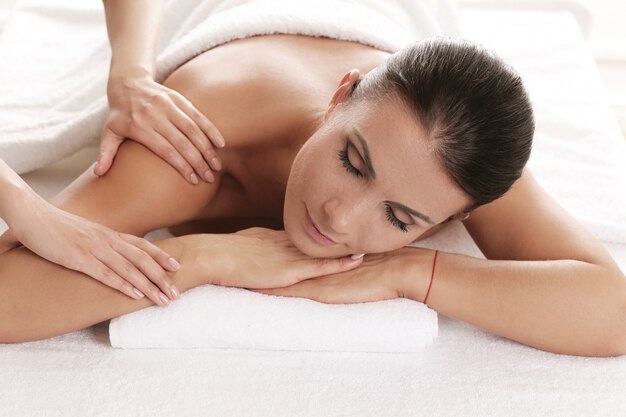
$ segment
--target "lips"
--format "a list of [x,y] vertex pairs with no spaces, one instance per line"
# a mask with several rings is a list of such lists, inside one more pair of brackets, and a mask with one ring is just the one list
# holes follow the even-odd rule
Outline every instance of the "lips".
[[305,206],[307,217],[307,223],[309,224],[308,231],[312,238],[323,244],[328,245],[335,244],[336,242],[321,232],[313,219],[308,211]]

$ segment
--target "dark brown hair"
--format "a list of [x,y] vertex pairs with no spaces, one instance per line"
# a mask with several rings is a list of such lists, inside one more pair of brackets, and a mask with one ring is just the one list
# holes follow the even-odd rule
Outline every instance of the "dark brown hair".
[[475,203],[463,211],[468,212],[477,207],[488,203],[502,196],[520,176],[530,156],[535,125],[532,107],[520,76],[512,67],[504,62],[493,52],[471,42],[438,37],[417,42],[395,53],[367,75],[353,90],[352,99],[379,97],[388,97],[391,92],[412,108],[432,141],[435,155],[453,180],[472,198]]

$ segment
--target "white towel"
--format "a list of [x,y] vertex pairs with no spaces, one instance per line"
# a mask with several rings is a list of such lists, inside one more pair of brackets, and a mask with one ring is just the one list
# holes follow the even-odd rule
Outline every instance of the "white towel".
[[242,289],[209,285],[204,285],[187,291],[165,308],[154,306],[111,320],[109,327],[110,340],[113,347],[133,348],[223,348],[310,351],[377,352],[409,353],[425,348],[435,340],[438,332],[437,313],[423,304],[409,299],[397,299],[377,302],[350,304],[326,304],[303,298],[270,296]]
[[[0,155],[16,172],[23,173],[39,168],[68,156],[85,146],[97,144],[106,114],[106,86],[110,56],[101,1],[67,0],[51,2],[47,0],[23,0],[16,7],[2,35],[0,50]],[[234,39],[272,33],[297,33],[314,36],[326,36],[355,41],[392,51],[413,40],[444,32],[457,34],[459,26],[451,0],[315,0],[171,0],[166,2],[157,65],[157,81],[161,82],[181,64],[206,50]],[[36,29],[23,32],[23,27]]]
[[[437,335],[437,317],[435,312],[421,303],[406,299],[348,305],[332,305],[299,298],[269,296],[238,289],[204,286],[191,291],[166,309],[153,306],[112,320],[110,326],[111,344],[116,347],[177,347],[181,348],[208,347],[290,350],[410,352],[425,348]],[[233,39],[268,33],[292,33],[354,40],[393,52],[413,40],[443,33],[457,33],[458,28],[453,11],[446,2],[409,1],[386,2],[378,0],[356,1],[295,1],[256,0],[244,2],[223,2],[216,6],[215,2],[203,2],[193,9],[180,28],[175,41],[160,56],[156,80],[162,80],[176,68],[192,57],[215,46]]]

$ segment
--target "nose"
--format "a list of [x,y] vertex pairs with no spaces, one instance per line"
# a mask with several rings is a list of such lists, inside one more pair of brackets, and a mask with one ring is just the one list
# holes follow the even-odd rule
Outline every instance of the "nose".
[[328,233],[333,233],[336,235],[346,235],[350,233],[350,229],[354,229],[359,223],[359,219],[366,206],[366,200],[361,196],[355,196],[355,198],[350,198],[350,196],[343,196],[330,199],[324,205],[324,211],[326,215]]

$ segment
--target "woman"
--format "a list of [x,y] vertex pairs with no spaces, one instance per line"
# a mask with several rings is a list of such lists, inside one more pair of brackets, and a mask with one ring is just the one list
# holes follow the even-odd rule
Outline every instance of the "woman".
[[[602,244],[543,192],[526,166],[533,132],[532,112],[518,76],[497,58],[470,44],[441,40],[424,41],[393,55],[353,42],[277,34],[233,41],[201,54],[174,71],[164,84],[185,96],[228,137],[228,146],[217,151],[223,164],[214,181],[191,185],[161,158],[136,142],[123,143],[109,172],[99,179],[89,169],[53,200],[59,207],[122,232],[139,236],[166,225],[177,234],[205,232],[154,242],[181,262],[181,270],[167,274],[181,291],[207,283],[257,289],[267,293],[304,296],[327,302],[363,302],[405,296],[422,302],[429,283],[434,251],[403,246],[432,234],[450,219],[461,219],[488,260],[441,252],[427,304],[439,312],[528,345],[554,352],[592,356],[620,355],[626,351],[626,286],[623,275]],[[148,297],[135,301],[78,273],[47,262],[21,247],[0,254],[0,293],[4,299],[0,319],[1,341],[10,342],[38,339],[75,330],[151,305]],[[357,253],[369,254],[354,265],[329,258],[327,264],[308,257],[335,258]],[[285,232],[256,228],[234,232],[252,226],[284,228]],[[311,230],[309,217],[328,240]],[[334,275],[301,281],[330,273]]]

